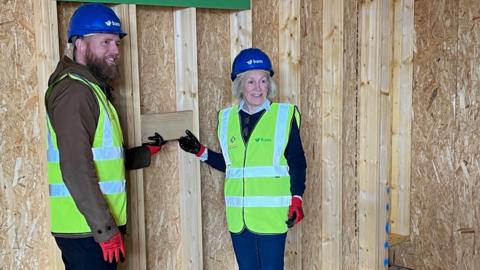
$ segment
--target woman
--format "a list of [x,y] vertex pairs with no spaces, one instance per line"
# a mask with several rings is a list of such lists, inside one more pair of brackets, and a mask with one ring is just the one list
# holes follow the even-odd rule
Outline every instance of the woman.
[[288,104],[273,103],[268,99],[276,93],[276,85],[272,78],[274,73],[270,59],[264,52],[256,48],[242,50],[235,58],[232,67],[233,95],[240,100],[239,104],[219,111],[217,136],[222,150],[221,154],[205,148],[190,131],[186,131],[187,136],[179,138],[180,147],[186,151],[192,153],[211,166],[225,173],[225,198],[227,223],[230,233],[236,257],[240,270],[265,269],[283,269],[285,244],[287,229],[303,219],[302,198],[305,186],[306,161],[299,133],[300,115],[296,106]]

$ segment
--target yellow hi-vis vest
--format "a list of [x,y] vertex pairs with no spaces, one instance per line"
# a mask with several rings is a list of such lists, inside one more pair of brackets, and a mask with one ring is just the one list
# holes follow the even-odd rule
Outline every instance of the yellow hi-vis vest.
[[234,233],[241,232],[245,227],[256,233],[272,234],[283,233],[287,231],[286,221],[288,214],[288,208],[291,202],[290,177],[287,162],[284,156],[290,133],[293,116],[299,121],[300,117],[294,105],[286,104],[272,103],[269,108],[260,118],[250,135],[248,143],[243,142],[238,105],[219,111],[219,121],[217,133],[226,165],[224,193],[225,197],[227,223],[229,231]]
[[[65,74],[49,87],[47,93],[51,90],[56,83],[66,78],[76,80],[88,85],[94,94],[99,104],[99,116],[92,147],[93,160],[96,168],[99,187],[104,196],[117,225],[125,225],[127,220],[126,205],[125,175],[123,141],[122,133],[117,113],[114,107],[109,101],[99,86],[75,74]],[[60,167],[60,160],[56,134],[51,124],[47,113],[48,136],[47,149],[49,191],[51,215],[51,231],[54,233],[89,233],[91,230],[82,214],[77,207],[63,180],[62,173]]]

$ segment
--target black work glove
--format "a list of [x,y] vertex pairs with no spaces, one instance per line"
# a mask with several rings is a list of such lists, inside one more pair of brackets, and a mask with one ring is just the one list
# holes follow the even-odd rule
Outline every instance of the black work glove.
[[164,138],[158,133],[156,132],[155,131],[154,136],[149,136],[147,139],[151,142],[149,142],[142,144],[142,145],[147,147],[152,155],[160,151],[162,146],[168,142],[162,139]]
[[205,148],[191,132],[192,131],[186,130],[185,132],[187,135],[179,138],[178,141],[181,149],[187,152],[194,154],[198,157],[199,157],[204,153],[205,149]]

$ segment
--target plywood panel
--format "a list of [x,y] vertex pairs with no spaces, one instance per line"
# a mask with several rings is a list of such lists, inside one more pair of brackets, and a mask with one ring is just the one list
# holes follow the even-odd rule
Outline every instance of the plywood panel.
[[465,181],[456,178],[456,170],[462,171],[461,162],[456,163],[455,142],[458,138],[455,117],[460,111],[456,101],[457,73],[458,1],[437,1],[435,5],[421,1],[415,1],[415,18],[416,48],[414,56],[414,74],[412,140],[412,165],[411,208],[411,241],[393,248],[391,256],[394,263],[416,269],[457,269],[454,247],[455,228],[453,222],[455,216],[457,201],[456,186],[458,181]]
[[[279,35],[278,37],[279,29],[279,0],[252,0],[253,9],[252,10],[252,46],[259,48],[268,54],[272,62],[273,68],[276,73],[277,74],[273,76],[277,83],[279,82]],[[274,101],[278,101],[279,97],[278,95],[274,99]]]
[[458,136],[455,141],[455,187],[453,191],[455,197],[453,226],[454,230],[454,246],[457,269],[474,269],[480,265],[480,197],[478,193],[480,189],[479,153],[480,149],[480,120],[478,116],[480,108],[480,49],[480,10],[478,1],[472,0],[463,0],[459,2],[458,17],[458,55],[456,75],[457,79],[456,108],[456,125],[459,131]]
[[[146,233],[147,245],[147,269],[181,269],[182,265],[180,210],[180,184],[178,172],[178,166],[177,147],[176,143],[167,143],[161,152],[154,157],[149,168],[144,169]],[[170,112],[176,111],[175,76],[174,25],[172,8],[145,6],[137,6],[137,18],[140,76],[140,101],[142,114]]]
[[342,179],[343,163],[343,117],[344,45],[344,2],[340,0],[324,0],[323,5],[324,9],[332,12],[323,16],[323,57],[322,72],[323,76],[322,91],[322,153],[322,217],[322,269],[342,269],[343,265],[342,240],[342,222],[343,183]]
[[[216,134],[217,120],[217,114],[220,109],[230,105],[232,100],[230,74],[231,69],[230,48],[230,37],[229,32],[225,31],[230,22],[230,11],[198,9],[197,14],[197,38],[198,60],[199,90],[199,111],[200,141],[212,150],[220,151]],[[202,198],[203,242],[204,269],[235,269],[236,264],[229,233],[226,226],[223,191],[224,183],[224,174],[219,172],[205,164],[201,164]]]
[[[279,19],[278,23],[279,39],[279,68],[277,72],[277,80],[279,88],[279,101],[294,104],[300,107],[300,52],[300,0],[281,0],[279,3]],[[301,240],[302,228],[302,224],[299,224],[288,231],[285,252],[285,268],[290,269],[302,269],[302,244]]]
[[80,4],[79,3],[67,2],[59,2],[57,3],[58,9],[57,7],[58,15],[58,35],[60,55],[64,55],[67,43],[67,36],[69,20],[78,6],[80,6]]
[[[46,1],[36,1],[34,3],[35,23],[35,36],[37,75],[38,81],[36,86],[39,94],[39,112],[41,116],[37,124],[39,125],[41,142],[46,138],[46,123],[46,118],[43,117],[46,113],[43,103],[43,97],[48,87],[48,80],[51,74],[54,70],[59,59],[58,36],[58,30],[57,7],[56,2]],[[63,269],[64,265],[61,259],[61,254],[55,242],[53,237],[49,237],[44,249],[48,252],[47,257],[50,266],[44,268],[55,269]],[[43,156],[38,159],[42,169],[41,179],[43,179],[43,186],[47,185],[46,157]],[[39,144],[41,149],[40,153],[46,153],[46,144]],[[49,228],[49,212],[44,217],[47,223],[47,228]],[[42,192],[47,191],[44,188]]]
[[343,269],[357,269],[358,265],[358,251],[359,247],[358,230],[358,204],[359,188],[357,168],[358,164],[358,129],[359,125],[358,120],[358,82],[359,78],[358,69],[359,53],[358,32],[358,7],[359,3],[355,1],[345,1],[344,41],[345,57],[345,71],[343,119],[343,142],[344,146],[343,161],[343,230],[343,246],[344,264]]
[[[0,148],[0,269],[52,269],[55,265],[52,251],[56,249],[49,230],[48,207],[48,189],[45,174],[46,167],[44,122],[43,96],[46,78],[51,70],[53,64],[58,58],[51,58],[36,49],[36,42],[46,44],[40,40],[38,29],[40,21],[36,12],[46,12],[46,9],[33,10],[40,7],[33,1],[4,1],[0,7]],[[48,63],[43,63],[37,68],[37,57],[45,59],[48,57]],[[41,83],[37,76],[41,76]]]
[[317,138],[322,134],[321,115],[321,111],[322,57],[321,48],[323,28],[322,27],[322,5],[321,1],[313,0],[303,2],[300,21],[301,29],[301,43],[300,76],[301,80],[300,111],[302,117],[301,126],[301,136],[307,162],[306,188],[303,199],[305,218],[302,222],[302,261],[303,269],[321,269],[322,243],[321,235],[322,195],[321,162],[321,146],[322,142]]

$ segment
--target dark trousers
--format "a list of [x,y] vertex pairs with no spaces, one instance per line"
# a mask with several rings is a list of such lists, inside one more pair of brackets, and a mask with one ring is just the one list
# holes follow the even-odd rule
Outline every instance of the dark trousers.
[[65,270],[116,270],[116,263],[109,263],[103,260],[103,253],[99,244],[94,241],[93,237],[79,238],[67,238],[55,237],[56,242],[62,253],[62,259],[65,265]]
[[286,237],[287,233],[281,234],[262,235],[253,233],[246,229],[240,233],[231,233],[232,242],[237,262],[239,266],[239,270],[282,270],[284,267],[284,256]]

